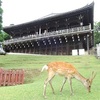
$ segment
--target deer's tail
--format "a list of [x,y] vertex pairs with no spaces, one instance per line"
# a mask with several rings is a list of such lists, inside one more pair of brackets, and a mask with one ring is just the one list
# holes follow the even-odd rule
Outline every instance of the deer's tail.
[[45,71],[43,70],[48,70],[48,66],[46,65],[45,64],[42,68],[41,72]]

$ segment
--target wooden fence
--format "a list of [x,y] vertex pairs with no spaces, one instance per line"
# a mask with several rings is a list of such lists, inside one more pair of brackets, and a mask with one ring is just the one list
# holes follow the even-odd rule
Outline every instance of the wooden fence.
[[0,86],[10,86],[19,84],[23,84],[24,82],[24,70],[23,69],[13,70],[15,69],[9,70],[5,70],[1,68],[0,69]]

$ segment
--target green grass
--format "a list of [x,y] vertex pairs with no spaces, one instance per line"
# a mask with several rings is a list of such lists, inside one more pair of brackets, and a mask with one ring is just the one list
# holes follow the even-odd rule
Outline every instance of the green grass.
[[[53,61],[63,61],[72,63],[83,76],[87,77],[87,78],[91,76],[91,72],[93,71],[97,72],[96,78],[94,80],[92,86],[91,93],[88,93],[87,91],[81,83],[74,79],[73,80],[73,85],[74,95],[72,96],[70,96],[70,91],[68,83],[66,82],[65,86],[61,94],[59,91],[62,84],[63,78],[64,77],[58,76],[56,76],[53,80],[53,86],[55,90],[55,95],[53,94],[52,93],[51,89],[48,83],[47,92],[47,97],[49,97],[45,100],[100,100],[100,59],[97,59],[93,56],[47,56],[43,55],[45,56],[25,55],[5,55],[7,56],[0,55],[0,67],[2,67],[6,69],[17,69],[22,68],[26,70],[31,70],[36,69],[41,70],[42,66],[47,63]],[[34,76],[32,73],[31,78],[26,76],[28,81],[28,78],[31,79],[31,83],[27,84],[21,85],[12,86],[0,87],[0,100],[44,100],[43,96],[42,96],[44,80],[46,79],[47,75],[48,74],[44,71],[43,73],[39,73],[39,75]],[[32,74],[33,75],[33,79],[32,76]]]

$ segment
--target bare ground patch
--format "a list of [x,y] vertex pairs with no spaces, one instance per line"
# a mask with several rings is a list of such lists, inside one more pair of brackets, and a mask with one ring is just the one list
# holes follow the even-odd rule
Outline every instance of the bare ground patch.
[[34,79],[39,76],[41,72],[39,69],[26,69],[25,72],[25,78],[24,82],[25,84],[32,83],[36,80]]

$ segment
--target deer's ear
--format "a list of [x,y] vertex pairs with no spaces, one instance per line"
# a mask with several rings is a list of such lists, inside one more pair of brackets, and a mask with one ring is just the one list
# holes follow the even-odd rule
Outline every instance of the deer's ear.
[[96,72],[92,72],[92,81],[94,79],[97,73]]
[[95,77],[97,73],[96,74],[93,70],[92,75],[90,78],[91,84],[92,82]]

